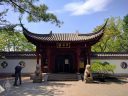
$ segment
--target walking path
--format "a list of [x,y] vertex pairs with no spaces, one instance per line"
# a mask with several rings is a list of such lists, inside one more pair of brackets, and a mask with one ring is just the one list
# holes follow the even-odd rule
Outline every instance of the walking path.
[[[85,84],[84,82],[80,81],[64,81],[66,82],[59,81],[61,82],[57,81],[58,82],[52,81],[51,83],[51,81],[39,83],[32,83],[32,81],[28,78],[23,78],[23,84],[20,86],[15,86],[17,87],[12,86],[13,84],[13,79],[9,79],[10,84],[11,84],[10,88],[8,88],[5,92],[1,93],[0,92],[0,96],[128,96],[128,79],[123,80],[125,81],[117,82],[93,83]],[[5,84],[3,83],[7,80],[2,80],[4,79],[0,80],[0,85],[2,85],[4,87]]]

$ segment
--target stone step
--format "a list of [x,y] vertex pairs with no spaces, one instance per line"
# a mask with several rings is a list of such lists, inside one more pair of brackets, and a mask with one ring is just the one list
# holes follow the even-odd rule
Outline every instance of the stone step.
[[78,75],[76,74],[48,74],[48,81],[78,81]]

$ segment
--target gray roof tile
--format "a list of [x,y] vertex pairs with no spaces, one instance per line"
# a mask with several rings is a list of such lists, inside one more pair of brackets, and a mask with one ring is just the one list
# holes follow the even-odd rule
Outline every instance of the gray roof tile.
[[99,40],[102,36],[104,32],[104,29],[107,23],[107,20],[106,22],[102,28],[98,31],[94,33],[86,34],[72,33],[54,33],[50,32],[49,34],[36,34],[29,32],[21,23],[21,27],[22,25],[24,35],[28,38],[27,39],[42,41],[81,41],[94,40],[95,42],[95,39]]

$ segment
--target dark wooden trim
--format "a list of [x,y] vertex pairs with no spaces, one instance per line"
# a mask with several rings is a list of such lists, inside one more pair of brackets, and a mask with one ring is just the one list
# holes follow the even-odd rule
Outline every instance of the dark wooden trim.
[[87,64],[91,65],[90,64],[90,57],[91,51],[91,47],[92,46],[88,45],[86,51],[87,49],[86,53],[87,52],[86,54],[87,58]]
[[44,54],[41,54],[41,70],[43,74],[44,71]]
[[88,62],[89,66],[91,63],[90,59],[91,53],[91,46],[88,46]]
[[37,45],[36,48],[36,54],[37,60],[37,64],[39,64],[39,49]]
[[48,59],[47,57],[48,61],[48,72],[50,73],[52,71],[51,68],[51,48],[48,48],[47,51],[47,55]]
[[79,73],[80,63],[80,48],[77,48],[76,50],[76,54],[77,66],[77,73]]

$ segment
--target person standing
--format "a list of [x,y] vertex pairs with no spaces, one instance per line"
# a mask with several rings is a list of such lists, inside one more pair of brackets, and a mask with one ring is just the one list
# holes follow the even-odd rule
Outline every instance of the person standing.
[[18,79],[19,81],[20,86],[22,84],[21,77],[22,64],[21,63],[19,64],[15,67],[15,77],[14,86],[18,86],[17,83]]

